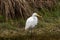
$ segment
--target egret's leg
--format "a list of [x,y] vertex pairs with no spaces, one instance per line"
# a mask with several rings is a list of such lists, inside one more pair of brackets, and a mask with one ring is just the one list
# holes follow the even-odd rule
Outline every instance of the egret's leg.
[[32,35],[32,27],[30,30],[30,34]]

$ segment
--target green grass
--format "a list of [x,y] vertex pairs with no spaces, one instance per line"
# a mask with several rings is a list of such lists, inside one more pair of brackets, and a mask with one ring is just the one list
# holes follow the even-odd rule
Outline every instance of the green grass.
[[33,29],[32,36],[30,33],[28,34],[24,31],[24,27],[25,21],[21,20],[22,27],[18,26],[20,23],[20,21],[15,21],[17,20],[13,21],[13,25],[11,22],[3,23],[5,22],[1,23],[0,24],[0,39],[3,40],[60,40],[60,30],[59,32],[60,28],[59,29],[60,25],[60,18],[54,18],[56,19],[50,18],[44,19],[43,17],[43,20],[39,20],[39,22],[37,26],[35,26],[37,27]]

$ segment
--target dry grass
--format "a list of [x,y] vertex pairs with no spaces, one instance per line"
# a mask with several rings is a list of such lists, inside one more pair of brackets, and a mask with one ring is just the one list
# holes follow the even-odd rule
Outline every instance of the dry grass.
[[20,18],[21,20],[21,18],[25,19],[29,16],[34,12],[38,12],[37,11],[41,9],[39,8],[45,8],[49,10],[52,9],[50,10],[54,9],[52,8],[56,6],[56,2],[58,1],[54,0],[49,0],[45,1],[41,0],[2,0],[0,1],[1,3],[0,9],[2,13],[0,13],[2,15],[5,17],[5,21],[7,21],[11,19],[15,19],[16,17],[16,19]]

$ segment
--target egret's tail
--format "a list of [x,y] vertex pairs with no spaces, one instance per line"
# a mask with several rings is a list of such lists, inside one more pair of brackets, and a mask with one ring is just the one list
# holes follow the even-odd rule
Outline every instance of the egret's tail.
[[25,26],[25,30],[29,30],[29,27]]

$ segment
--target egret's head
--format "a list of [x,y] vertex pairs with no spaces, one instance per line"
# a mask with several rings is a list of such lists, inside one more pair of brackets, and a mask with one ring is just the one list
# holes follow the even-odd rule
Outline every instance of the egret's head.
[[38,13],[33,13],[32,17],[33,16],[34,16],[43,17],[37,14]]

